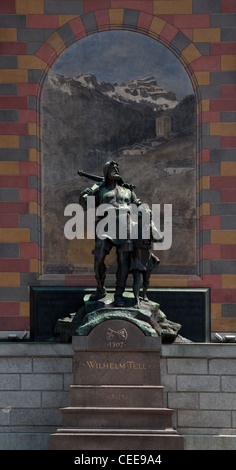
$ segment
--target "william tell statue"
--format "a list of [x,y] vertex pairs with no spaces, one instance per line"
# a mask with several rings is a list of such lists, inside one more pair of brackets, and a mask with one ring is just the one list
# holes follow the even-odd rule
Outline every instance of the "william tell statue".
[[[106,296],[105,282],[106,276],[106,270],[105,259],[113,247],[116,247],[117,259],[116,285],[114,299],[116,307],[125,307],[125,302],[123,296],[129,272],[132,272],[134,277],[134,293],[137,305],[139,304],[139,293],[141,273],[143,274],[143,278],[144,300],[148,286],[151,271],[159,262],[158,258],[153,255],[150,250],[152,240],[163,242],[163,238],[152,222],[149,210],[149,219],[152,230],[151,240],[143,240],[139,228],[139,221],[132,222],[132,205],[138,208],[142,205],[141,200],[136,196],[133,185],[125,183],[120,174],[118,163],[114,161],[108,161],[104,167],[104,178],[85,174],[81,171],[77,172],[82,176],[86,176],[97,181],[91,188],[87,188],[81,193],[79,202],[83,209],[87,210],[87,200],[88,196],[94,196],[95,200],[95,208],[105,203],[115,214],[115,222],[116,226],[115,235],[105,231],[99,237],[96,230],[94,257],[94,264],[95,276],[97,283],[97,289],[95,293],[91,294],[90,300],[97,300]],[[122,223],[127,229],[125,236],[120,236],[122,230]],[[100,221],[103,216],[97,217],[96,224]],[[137,237],[131,236],[135,231],[135,225]]]
[[[152,205],[152,211],[136,196],[133,185],[125,183],[120,174],[118,163],[114,161],[108,161],[104,166],[104,177],[88,174],[79,169],[78,174],[96,182],[91,188],[87,188],[81,192],[79,201],[81,210],[88,210],[87,217],[90,221],[95,238],[94,261],[94,268],[97,287],[95,293],[84,295],[84,305],[79,310],[65,318],[59,319],[55,327],[55,333],[67,341],[74,335],[84,336],[88,335],[96,325],[106,320],[117,319],[130,321],[138,325],[145,335],[161,336],[163,340],[174,342],[182,325],[168,320],[165,314],[161,311],[158,303],[148,300],[146,295],[152,270],[159,264],[159,259],[151,252],[152,242],[163,242],[164,237],[157,229],[154,223],[155,217],[154,211],[155,205]],[[106,275],[105,259],[113,247],[116,247],[117,260],[116,283],[114,296],[106,291],[105,285]],[[124,293],[129,272],[133,277],[133,298],[130,292]],[[139,299],[141,281],[143,289],[142,295]],[[93,213],[90,220],[91,208]]]

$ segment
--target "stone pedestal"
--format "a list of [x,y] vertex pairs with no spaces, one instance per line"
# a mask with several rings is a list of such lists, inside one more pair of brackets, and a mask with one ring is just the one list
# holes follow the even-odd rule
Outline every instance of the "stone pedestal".
[[73,336],[74,362],[74,382],[70,389],[70,402],[69,407],[61,409],[62,417],[62,428],[50,436],[50,449],[55,450],[141,450],[178,450],[183,449],[183,438],[172,427],[172,415],[174,410],[165,408],[160,375],[160,356],[161,344],[160,337],[153,329],[153,336],[148,336],[136,325],[127,319],[108,319],[96,325],[87,336]]

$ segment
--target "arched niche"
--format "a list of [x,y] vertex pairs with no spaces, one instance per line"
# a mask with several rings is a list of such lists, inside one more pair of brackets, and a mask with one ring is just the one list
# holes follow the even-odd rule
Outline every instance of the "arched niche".
[[[38,55],[44,54],[47,48],[48,60],[48,67],[42,77],[41,83],[44,93],[40,105],[42,116],[42,148],[43,178],[42,185],[44,205],[43,228],[44,250],[44,273],[53,275],[58,274],[81,274],[93,271],[92,241],[82,240],[66,240],[63,231],[66,220],[64,216],[64,209],[67,204],[78,202],[78,193],[92,182],[80,180],[76,173],[83,162],[85,170],[101,174],[104,162],[112,158],[119,158],[120,166],[127,180],[136,184],[138,194],[147,204],[168,203],[173,204],[173,243],[171,249],[158,254],[162,264],[157,273],[190,274],[197,274],[196,219],[196,181],[197,177],[196,158],[196,143],[200,138],[196,124],[196,108],[200,106],[196,79],[191,69],[191,61],[200,54],[189,39],[172,26],[155,16],[143,14],[143,27],[131,24],[99,24],[95,14],[97,27],[83,17],[79,17],[60,28],[51,39],[40,48]],[[92,111],[91,104],[94,100],[86,101],[94,90],[79,89],[83,96],[83,108],[76,111],[75,99],[70,93],[76,83],[62,79],[61,91],[56,91],[57,96],[52,107],[49,98],[49,90],[48,83],[54,76],[54,89],[57,85],[55,70],[63,59],[77,43],[84,44],[92,38],[98,38],[106,33],[110,35],[110,48],[113,33],[123,35],[127,32],[132,35],[132,43],[135,44],[135,38],[144,38],[157,43],[167,50],[171,57],[180,63],[185,75],[192,83],[194,100],[180,98],[175,115],[169,109],[157,114],[152,125],[154,134],[143,133],[143,137],[126,142],[119,131],[115,143],[111,136],[107,139],[113,120],[96,114],[96,107]],[[87,147],[82,157],[75,139],[68,139],[64,131],[68,124],[66,112],[69,107],[78,125],[78,142],[86,135]],[[95,142],[89,137],[88,124],[93,114],[94,120],[92,130],[96,129],[96,118],[98,135],[103,130],[105,142]],[[169,135],[161,135],[162,117],[170,116],[172,124]],[[187,131],[181,133],[181,112],[186,128],[193,122],[191,138]],[[47,134],[57,147],[52,151],[48,147]],[[110,260],[110,273],[114,273],[114,255]],[[88,113],[87,120],[77,121],[83,114],[82,110]],[[120,111],[126,124],[123,134],[126,134],[128,117]],[[127,116],[132,116],[132,107],[126,105]],[[142,78],[148,75],[144,67]],[[65,40],[65,26],[67,27],[67,40]],[[163,142],[157,142],[157,137],[163,138]],[[131,135],[135,127],[132,123]],[[101,101],[101,95],[95,99]],[[116,107],[123,107],[119,102]],[[77,75],[81,75],[79,67]],[[112,85],[112,81],[104,81]],[[69,101],[74,111],[68,105]],[[54,52],[49,53],[50,47]]]

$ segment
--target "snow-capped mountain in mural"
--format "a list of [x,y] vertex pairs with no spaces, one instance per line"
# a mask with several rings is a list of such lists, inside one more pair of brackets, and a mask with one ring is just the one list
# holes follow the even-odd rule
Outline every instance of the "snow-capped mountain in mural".
[[174,108],[178,103],[174,93],[170,91],[167,91],[157,84],[155,77],[149,76],[141,78],[137,78],[127,83],[113,83],[99,82],[95,76],[90,74],[85,74],[76,78],[76,81],[85,87],[92,89],[96,89],[105,95],[121,103],[130,102],[141,104],[148,104],[156,108],[165,109]]
[[57,74],[49,78],[51,86],[55,88],[60,87],[62,91],[70,95],[73,93],[73,87],[82,87],[110,99],[123,104],[128,103],[147,105],[153,107],[155,111],[173,109],[178,104],[178,100],[173,92],[164,89],[158,85],[155,77],[149,76],[141,78],[137,78],[127,83],[110,83],[98,81],[95,75],[89,74],[83,74],[75,78],[71,77],[66,77],[61,74]]

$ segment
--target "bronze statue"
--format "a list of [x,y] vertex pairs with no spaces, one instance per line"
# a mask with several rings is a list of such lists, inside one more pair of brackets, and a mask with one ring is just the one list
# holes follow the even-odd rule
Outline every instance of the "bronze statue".
[[[95,240],[94,261],[94,266],[95,276],[97,283],[97,289],[95,293],[90,296],[90,300],[97,300],[106,296],[105,282],[106,272],[105,258],[110,252],[113,247],[116,247],[117,259],[116,288],[114,298],[116,307],[124,307],[125,303],[122,295],[125,289],[127,278],[130,271],[134,272],[134,294],[137,301],[139,293],[139,275],[140,271],[145,272],[144,277],[144,289],[147,289],[151,270],[158,259],[154,255],[150,255],[150,249],[148,249],[148,257],[149,261],[142,270],[137,270],[137,261],[140,256],[140,250],[147,252],[145,248],[145,243],[141,242],[142,247],[138,246],[137,241],[132,238],[128,229],[126,239],[121,239],[117,236],[112,238],[108,235],[101,239],[96,236]],[[141,205],[141,201],[137,197],[134,191],[134,186],[124,182],[120,175],[118,163],[114,161],[108,161],[104,167],[104,178],[88,174],[78,171],[81,176],[85,176],[97,182],[91,188],[87,188],[81,192],[79,202],[85,211],[87,207],[87,196],[95,196],[95,208],[104,203],[111,205],[116,212],[116,222],[118,225],[120,211],[123,207],[126,218],[130,216],[127,210],[133,204],[138,207]],[[157,234],[158,241],[162,241],[161,236]],[[155,259],[155,263],[151,262]]]

